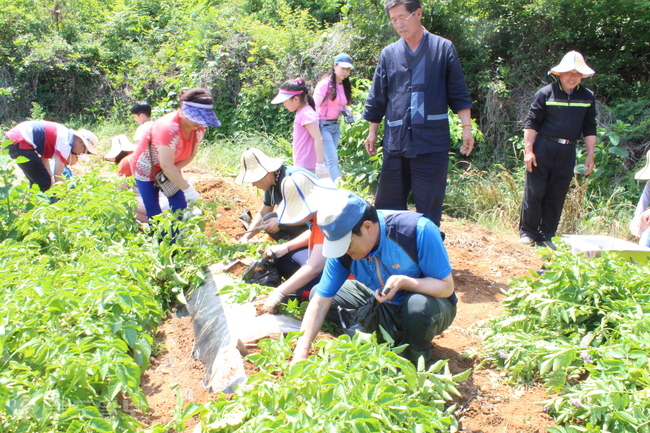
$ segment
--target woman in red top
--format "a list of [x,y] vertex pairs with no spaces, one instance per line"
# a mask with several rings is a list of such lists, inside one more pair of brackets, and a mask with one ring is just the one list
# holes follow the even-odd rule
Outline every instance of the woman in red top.
[[148,219],[161,213],[158,197],[159,191],[154,184],[154,178],[160,171],[179,188],[178,192],[168,198],[171,210],[186,209],[188,201],[199,200],[198,192],[183,178],[181,169],[188,165],[195,157],[206,126],[216,127],[221,125],[212,108],[213,99],[205,89],[195,88],[179,94],[180,105],[179,109],[160,118],[154,123],[138,144],[132,158],[132,170],[146,209]]

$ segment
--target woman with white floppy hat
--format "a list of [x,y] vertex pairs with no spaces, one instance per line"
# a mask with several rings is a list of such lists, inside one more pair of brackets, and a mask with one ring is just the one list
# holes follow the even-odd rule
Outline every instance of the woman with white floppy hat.
[[257,188],[264,191],[261,207],[248,226],[248,230],[241,239],[240,243],[246,243],[252,240],[257,233],[263,229],[267,233],[275,240],[292,239],[308,229],[306,225],[292,226],[279,225],[277,215],[274,209],[283,199],[282,192],[280,186],[286,176],[296,171],[301,171],[315,177],[312,173],[302,168],[284,164],[284,160],[280,158],[269,157],[262,151],[256,148],[250,148],[243,152],[240,158],[240,171],[234,181],[236,184],[251,183]]
[[272,246],[266,253],[280,259],[275,261],[279,268],[283,267],[281,263],[287,255],[296,250],[301,252],[292,256],[292,261],[301,266],[269,295],[264,304],[265,311],[274,313],[277,307],[287,296],[295,294],[297,298],[304,301],[308,299],[311,288],[319,282],[326,260],[322,252],[324,236],[316,222],[316,214],[321,203],[328,200],[332,193],[338,191],[332,180],[328,178],[316,178],[303,171],[295,171],[284,178],[281,184],[283,199],[277,210],[279,223],[287,225],[301,225],[307,223],[310,229],[293,240],[288,242]]
[[574,50],[565,55],[561,62],[547,72],[559,77],[558,81],[539,89],[534,96],[525,124],[524,137],[525,148],[524,159],[526,175],[520,223],[520,243],[555,248],[551,240],[556,234],[568,188],[573,177],[576,159],[576,144],[583,136],[587,153],[582,171],[584,175],[588,175],[594,170],[594,152],[596,144],[596,107],[594,93],[580,84],[583,78],[591,77],[595,72],[586,63],[582,55]]
[[635,180],[645,180],[647,181],[638,203],[632,220],[630,223],[629,227],[632,233],[639,238],[639,245],[647,247],[650,247],[650,151],[647,152],[647,160],[645,166],[635,174]]

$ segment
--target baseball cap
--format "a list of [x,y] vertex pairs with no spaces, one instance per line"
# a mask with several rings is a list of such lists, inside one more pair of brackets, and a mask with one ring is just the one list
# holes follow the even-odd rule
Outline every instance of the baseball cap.
[[347,54],[343,53],[336,55],[334,62],[335,65],[338,65],[343,68],[347,68],[354,69],[354,66],[352,65],[352,61],[351,57]]
[[346,253],[350,246],[352,230],[359,222],[362,218],[368,205],[366,201],[351,192],[343,190],[340,190],[329,196],[323,202],[317,213],[317,223],[325,237],[323,248],[323,256],[330,258],[342,257]]

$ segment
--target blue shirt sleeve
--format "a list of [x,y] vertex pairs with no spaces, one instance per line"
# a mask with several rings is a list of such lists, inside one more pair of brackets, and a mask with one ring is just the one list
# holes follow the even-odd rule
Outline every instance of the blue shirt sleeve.
[[342,265],[338,259],[328,258],[320,280],[316,288],[316,293],[320,296],[328,298],[335,296],[340,288],[346,280],[350,273],[350,271]]
[[424,276],[438,279],[442,279],[448,276],[452,271],[447,252],[443,244],[439,229],[436,225],[427,218],[422,217],[418,220],[417,229],[417,245],[419,266]]

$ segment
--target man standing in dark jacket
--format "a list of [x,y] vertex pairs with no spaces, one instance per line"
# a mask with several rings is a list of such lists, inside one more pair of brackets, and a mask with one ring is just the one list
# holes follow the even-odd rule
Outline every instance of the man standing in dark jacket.
[[386,0],[385,9],[393,26],[401,39],[385,48],[382,52],[375,72],[371,89],[366,102],[363,118],[371,123],[365,146],[369,155],[375,155],[379,124],[385,117],[385,126],[383,144],[383,161],[375,204],[378,209],[406,210],[408,194],[412,190],[417,210],[439,226],[446,186],[450,143],[447,108],[457,113],[462,121],[463,132],[461,154],[470,155],[474,145],[471,122],[472,103],[456,51],[451,41],[430,33],[421,25],[422,11],[419,0]]
[[595,72],[586,64],[582,55],[574,50],[565,55],[560,64],[552,68],[548,73],[559,75],[559,81],[548,85],[538,90],[534,97],[525,125],[524,135],[526,175],[520,225],[520,243],[555,248],[551,240],[555,236],[562,212],[565,199],[574,172],[577,140],[584,136],[587,155],[584,165],[584,175],[588,175],[594,170],[594,153],[596,142],[596,117],[595,98],[592,92],[580,84],[583,78],[591,77]]

